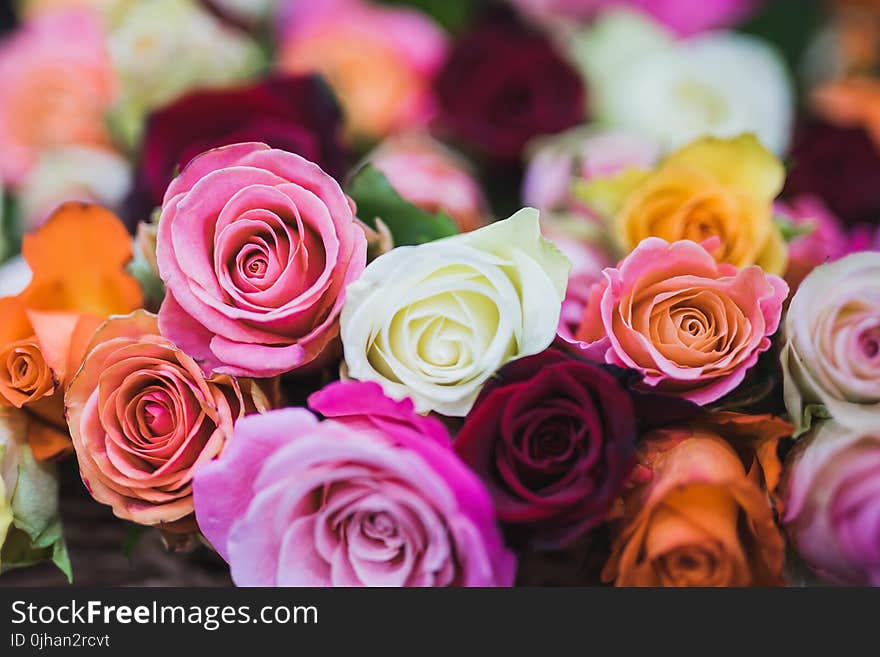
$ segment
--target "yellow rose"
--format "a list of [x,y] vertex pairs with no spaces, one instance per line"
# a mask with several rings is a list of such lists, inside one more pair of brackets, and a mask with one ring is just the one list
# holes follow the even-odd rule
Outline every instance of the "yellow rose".
[[673,153],[652,170],[629,170],[613,178],[584,182],[578,188],[583,199],[609,218],[614,239],[624,252],[629,252],[645,238],[653,236],[672,242],[684,239],[700,242],[717,237],[718,245],[713,251],[716,260],[742,267],[757,264],[769,273],[782,274],[786,264],[786,247],[780,231],[773,221],[773,201],[782,189],[785,174],[782,163],[752,135],[748,134],[731,139],[703,138]]

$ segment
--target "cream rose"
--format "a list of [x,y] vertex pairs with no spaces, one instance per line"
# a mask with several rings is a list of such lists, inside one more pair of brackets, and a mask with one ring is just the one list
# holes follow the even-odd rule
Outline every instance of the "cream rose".
[[818,267],[804,279],[792,301],[784,324],[785,338],[781,358],[784,375],[784,397],[787,410],[800,431],[808,429],[811,415],[829,415],[845,427],[857,430],[875,430],[880,422],[880,252],[863,252],[850,255],[835,262]]
[[412,397],[418,412],[436,411],[453,417],[467,414],[485,381],[509,360],[543,351],[554,339],[570,265],[564,254],[540,235],[538,211],[527,207],[505,220],[478,230],[418,246],[396,248],[375,260],[349,288],[341,318],[341,333],[349,375],[356,379],[378,381],[388,395],[395,398]]

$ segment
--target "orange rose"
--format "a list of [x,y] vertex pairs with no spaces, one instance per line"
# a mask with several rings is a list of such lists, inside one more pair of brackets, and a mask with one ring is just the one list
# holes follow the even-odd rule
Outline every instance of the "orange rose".
[[131,240],[122,224],[112,213],[100,207],[71,203],[63,205],[36,233],[25,236],[22,252],[33,274],[30,284],[18,296],[0,298],[0,404],[27,409],[36,421],[30,423],[29,442],[37,459],[53,458],[71,450],[63,414],[63,394],[66,383],[79,366],[89,340],[96,329],[109,315],[130,312],[142,305],[142,295],[136,280],[124,270],[131,257]]
[[818,113],[834,124],[845,127],[862,127],[869,133],[876,144],[880,147],[880,80],[865,78],[853,78],[853,79],[831,82],[819,88],[813,95],[813,104]]
[[777,441],[793,431],[790,424],[771,416],[750,416],[724,412],[715,414],[686,428],[659,430],[648,435],[642,446],[639,472],[650,472],[647,483],[640,483],[625,495],[623,516],[616,529],[610,558],[601,577],[620,586],[764,586],[781,584],[785,542],[774,518],[772,498],[779,479],[780,465],[776,452]]

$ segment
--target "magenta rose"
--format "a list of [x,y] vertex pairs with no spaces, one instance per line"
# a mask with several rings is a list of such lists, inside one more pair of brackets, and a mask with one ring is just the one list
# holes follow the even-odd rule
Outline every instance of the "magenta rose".
[[193,159],[167,190],[159,224],[157,243],[158,268],[167,290],[159,315],[161,333],[175,342],[208,372],[268,378],[312,362],[338,334],[338,320],[346,287],[365,267],[366,238],[353,213],[351,203],[335,181],[316,165],[297,155],[256,143],[243,143],[212,150]]
[[492,495],[500,521],[510,528],[512,537],[524,538],[539,548],[560,549],[606,520],[613,503],[623,489],[634,464],[637,434],[635,406],[627,388],[601,366],[552,350],[511,362],[484,388],[455,441],[455,452],[480,475]]
[[660,238],[652,237],[643,240],[617,267],[604,270],[603,281],[594,285],[577,336],[590,356],[603,362],[638,371],[644,378],[644,386],[679,396],[701,405],[711,403],[737,388],[763,352],[770,348],[770,338],[778,329],[788,286],[780,277],[766,274],[758,265],[739,269],[730,264],[718,263],[704,245],[685,240],[670,243]]
[[847,429],[831,420],[814,427],[809,436],[799,441],[787,460],[784,487],[785,511],[783,521],[795,547],[804,560],[820,575],[837,583],[854,586],[880,586],[880,431],[864,432]]
[[497,160],[517,160],[525,144],[536,135],[557,133],[583,121],[586,110],[586,95],[581,78],[575,70],[557,51],[547,38],[506,15],[490,15],[458,40],[437,79],[435,86],[440,107],[439,123],[453,135],[476,146]]
[[243,586],[510,586],[514,579],[515,559],[503,546],[489,495],[476,476],[457,457],[436,422],[415,416],[411,401],[389,401],[375,383],[336,383],[312,396],[311,406],[326,416],[340,416],[320,422],[304,408],[280,410],[237,423],[233,439],[221,458],[202,467],[195,476],[195,510],[201,531],[230,564],[233,581]]
[[293,76],[275,75],[252,85],[233,89],[201,90],[189,94],[151,115],[147,123],[140,164],[141,183],[151,206],[159,205],[175,172],[181,170],[196,156],[210,149],[241,142],[263,142],[273,147],[295,153],[319,165],[333,177],[344,173],[346,153],[341,143],[341,113],[330,91],[317,76]]

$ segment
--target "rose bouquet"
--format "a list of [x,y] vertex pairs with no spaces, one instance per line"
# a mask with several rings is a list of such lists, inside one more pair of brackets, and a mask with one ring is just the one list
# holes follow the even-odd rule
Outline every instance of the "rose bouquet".
[[689,12],[663,1],[444,2],[426,10],[365,0],[253,2],[30,0],[0,43],[0,572],[49,560],[73,578],[59,507],[59,470],[74,468],[91,503],[106,505],[120,522],[157,531],[171,553],[199,550],[219,554],[238,586],[511,586],[517,584],[601,584],[623,586],[771,586],[809,583],[880,584],[880,89],[843,2],[796,55],[805,60],[803,116],[797,115],[791,53],[779,54],[770,35],[755,36],[775,11],[760,1],[697,2]]

